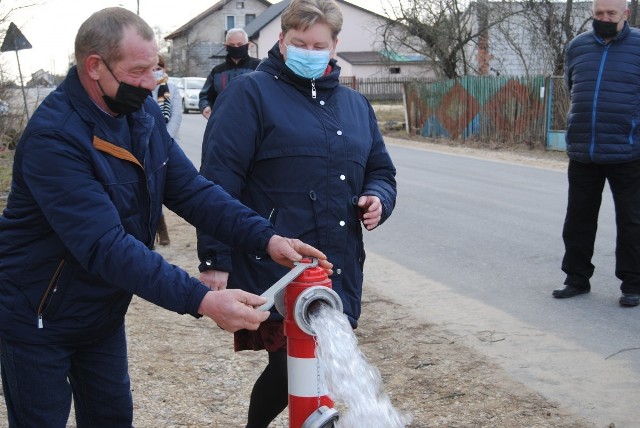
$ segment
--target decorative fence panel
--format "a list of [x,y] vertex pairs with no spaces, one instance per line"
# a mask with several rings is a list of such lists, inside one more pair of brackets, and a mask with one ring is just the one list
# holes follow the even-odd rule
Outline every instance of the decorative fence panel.
[[[407,128],[409,132],[429,137],[441,137],[455,139],[470,139],[506,143],[525,143],[529,145],[546,145],[549,120],[547,100],[551,97],[550,91],[545,91],[549,79],[542,76],[526,77],[466,76],[451,80],[428,82],[408,82],[404,85],[405,95],[405,104],[408,120]],[[566,93],[554,97],[558,103],[557,111],[553,116],[558,123],[562,120],[561,113],[564,104],[568,105],[568,97]],[[562,89],[563,85],[558,82],[555,86]]]

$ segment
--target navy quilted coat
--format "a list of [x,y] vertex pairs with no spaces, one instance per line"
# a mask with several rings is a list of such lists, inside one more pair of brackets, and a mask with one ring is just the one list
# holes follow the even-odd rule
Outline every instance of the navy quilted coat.
[[631,27],[626,23],[616,38],[607,44],[592,31],[582,33],[570,42],[566,50],[565,59],[565,78],[571,94],[571,106],[568,118],[568,127],[566,137],[568,155],[571,159],[586,163],[621,163],[640,159],[640,30]]

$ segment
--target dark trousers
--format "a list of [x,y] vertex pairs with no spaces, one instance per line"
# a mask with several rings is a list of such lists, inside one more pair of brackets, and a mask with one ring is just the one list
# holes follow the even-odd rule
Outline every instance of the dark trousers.
[[35,427],[66,428],[73,396],[77,428],[128,428],[132,427],[133,409],[127,363],[127,355],[125,331],[123,326],[110,336],[102,340],[80,345],[38,345],[0,340],[0,364],[3,388],[10,428],[28,428]]
[[562,269],[567,275],[565,284],[581,288],[590,288],[589,281],[595,269],[591,261],[593,255],[599,214],[605,181],[608,181],[613,196],[616,216],[617,235],[616,244],[616,265],[615,274],[622,281],[621,291],[625,293],[640,293],[640,161],[616,164],[604,164],[582,163],[570,160],[568,170],[569,189],[567,210],[563,232],[563,238],[565,246],[565,253],[562,263]]

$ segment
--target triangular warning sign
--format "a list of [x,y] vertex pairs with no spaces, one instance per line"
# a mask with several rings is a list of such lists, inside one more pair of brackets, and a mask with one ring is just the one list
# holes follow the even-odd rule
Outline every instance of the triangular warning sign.
[[33,47],[26,38],[21,32],[15,24],[11,22],[7,31],[2,45],[0,48],[0,52],[15,51],[25,49],[29,49]]

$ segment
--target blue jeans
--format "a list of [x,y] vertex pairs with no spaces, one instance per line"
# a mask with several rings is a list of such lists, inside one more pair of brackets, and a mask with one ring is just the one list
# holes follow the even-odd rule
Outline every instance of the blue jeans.
[[0,369],[10,428],[34,427],[65,428],[68,419],[73,395],[77,428],[132,427],[133,408],[128,371],[127,351],[125,329],[123,325],[111,335],[100,340],[72,345],[42,345],[0,340]]

